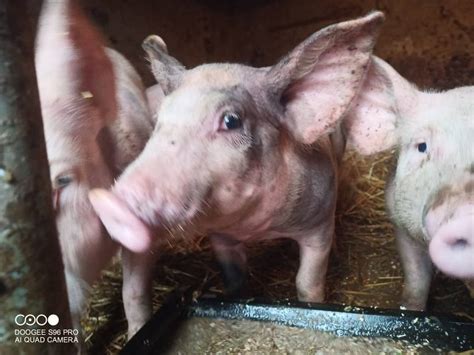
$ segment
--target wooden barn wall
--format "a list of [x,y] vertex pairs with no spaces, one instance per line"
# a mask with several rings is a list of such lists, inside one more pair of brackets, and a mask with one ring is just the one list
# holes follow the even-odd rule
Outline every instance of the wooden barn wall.
[[207,62],[240,62],[258,66],[270,65],[306,37],[320,28],[333,23],[362,15],[375,8],[385,12],[387,19],[379,39],[375,53],[388,61],[407,78],[423,87],[447,88],[474,83],[474,65],[471,57],[474,52],[474,1],[468,0],[253,0],[83,0],[83,5],[106,35],[111,45],[126,55],[135,64],[148,86],[153,82],[145,63],[140,45],[147,34],[156,33],[166,41],[170,52],[187,66],[191,67]]

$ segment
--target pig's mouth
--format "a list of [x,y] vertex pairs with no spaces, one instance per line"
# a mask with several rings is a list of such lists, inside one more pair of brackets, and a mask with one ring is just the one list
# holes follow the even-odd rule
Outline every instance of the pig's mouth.
[[94,189],[89,194],[89,198],[94,209],[111,237],[126,248],[136,253],[146,252],[151,246],[152,242],[152,238],[150,230],[144,222],[132,212],[125,202],[109,191],[101,189]]
[[[111,191],[103,190],[93,190],[89,196],[94,209],[111,237],[128,249],[135,252],[142,252],[147,250],[152,242],[152,236],[164,230],[171,236],[183,235],[198,232],[197,218],[204,215],[208,205],[205,194],[199,194],[196,188],[193,194],[183,195],[187,198],[163,198],[154,189],[146,189],[134,190],[118,184]],[[145,191],[151,191],[148,195]]]
[[[155,189],[145,189],[138,191],[117,185],[113,190],[113,194],[126,205],[127,208],[139,219],[152,228],[159,228],[172,229],[177,226],[182,229],[186,226],[193,223],[197,216],[204,213],[204,207],[209,205],[206,201],[205,194],[199,193],[199,189],[186,189],[194,192],[180,196],[174,196],[171,194],[165,197],[160,192]],[[146,191],[152,191],[147,194]]]

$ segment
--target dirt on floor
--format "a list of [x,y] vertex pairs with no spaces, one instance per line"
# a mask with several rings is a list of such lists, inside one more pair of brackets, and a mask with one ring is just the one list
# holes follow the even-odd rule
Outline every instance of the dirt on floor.
[[349,353],[353,355],[380,354],[400,354],[404,353],[431,354],[442,353],[442,350],[421,344],[413,344],[403,341],[384,338],[358,337],[343,337],[324,332],[287,326],[270,323],[245,320],[231,320],[200,318],[192,318],[179,325],[164,353],[171,355],[204,354],[292,354],[296,355],[309,354],[321,355],[328,354],[345,354]]

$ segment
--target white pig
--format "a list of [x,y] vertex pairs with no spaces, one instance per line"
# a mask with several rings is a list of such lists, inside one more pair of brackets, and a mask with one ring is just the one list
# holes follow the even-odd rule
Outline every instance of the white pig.
[[89,22],[74,1],[49,0],[44,2],[39,24],[36,42],[35,62],[53,194],[56,222],[63,257],[70,308],[74,327],[80,329],[80,317],[85,308],[89,288],[117,251],[118,246],[105,232],[87,197],[90,189],[99,187],[106,188],[112,185],[114,179],[142,150],[154,127],[148,108],[143,85],[139,76],[125,58],[113,50],[104,48],[102,39],[97,31]]
[[[151,241],[151,230],[178,226],[209,234],[229,287],[233,292],[241,286],[246,263],[244,243],[271,238],[291,238],[299,244],[301,261],[296,280],[298,299],[321,303],[325,297],[325,278],[329,254],[334,234],[334,215],[337,187],[337,162],[343,151],[344,142],[339,133],[337,122],[345,113],[361,85],[383,16],[379,11],[362,18],[330,26],[310,36],[273,67],[257,68],[236,64],[207,64],[188,70],[167,54],[159,37],[151,35],[143,44],[149,56],[153,72],[165,95],[158,112],[158,120],[153,134],[140,156],[129,166],[111,191],[95,190],[90,194],[91,202],[110,234],[117,240]],[[149,282],[143,277],[137,285],[135,300],[140,299],[143,305],[143,320],[149,310],[149,295],[142,291]],[[144,274],[153,256],[146,252],[131,259],[137,273]]]
[[395,147],[399,150],[396,169],[386,185],[386,202],[389,214],[396,227],[396,238],[405,277],[405,285],[402,302],[405,307],[419,310],[425,308],[432,276],[432,262],[442,271],[451,276],[469,281],[474,280],[474,86],[457,88],[443,92],[422,91],[401,77],[389,64],[373,56],[365,83],[345,122],[349,144],[363,154],[371,154]]

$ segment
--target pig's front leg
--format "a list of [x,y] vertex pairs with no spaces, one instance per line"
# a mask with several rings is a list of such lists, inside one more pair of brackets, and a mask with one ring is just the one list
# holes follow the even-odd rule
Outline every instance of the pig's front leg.
[[246,279],[247,269],[247,261],[244,244],[226,235],[214,234],[210,236],[211,243],[222,271],[226,293],[229,295],[236,295],[240,293],[244,287]]
[[300,264],[296,279],[296,284],[299,300],[307,302],[323,302],[325,298],[325,289],[326,275],[329,257],[330,252],[334,235],[334,218],[329,218],[329,221],[322,225],[310,234],[296,239],[299,245],[300,253]]
[[76,346],[79,354],[83,352],[85,348],[84,341],[81,324],[81,317],[87,304],[87,300],[90,292],[90,285],[85,281],[78,275],[71,271],[65,268],[65,274],[68,296],[71,318],[72,325],[73,329],[80,331],[79,342]]
[[125,312],[128,324],[128,338],[130,339],[148,320],[151,316],[153,311],[152,304],[152,285],[154,265],[158,257],[157,251],[153,250],[142,253],[134,253],[124,248],[123,247],[122,252],[123,282],[122,294]]
[[408,309],[413,310],[425,310],[427,300],[429,293],[432,274],[432,264],[428,252],[427,247],[418,242],[412,238],[405,232],[399,228],[396,228],[396,240],[399,253],[404,274],[404,288],[402,298],[402,305]]

